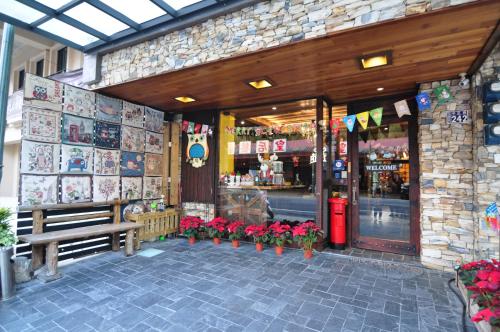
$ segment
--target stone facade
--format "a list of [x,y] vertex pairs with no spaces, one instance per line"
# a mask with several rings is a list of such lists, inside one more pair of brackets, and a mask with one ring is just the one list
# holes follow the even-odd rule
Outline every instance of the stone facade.
[[217,18],[208,20],[200,24],[167,34],[161,37],[103,55],[100,82],[91,86],[91,88],[104,87],[222,59],[325,35],[332,32],[403,17],[473,1],[473,0],[341,0],[269,0]]
[[190,202],[183,202],[182,204],[183,216],[196,216],[204,220],[204,221],[208,221],[212,220],[215,216],[215,209],[214,204],[210,204]]

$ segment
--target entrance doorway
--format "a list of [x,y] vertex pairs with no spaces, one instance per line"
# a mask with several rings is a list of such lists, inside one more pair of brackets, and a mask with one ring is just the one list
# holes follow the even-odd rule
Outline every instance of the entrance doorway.
[[414,255],[418,252],[419,240],[419,194],[418,171],[417,122],[417,111],[415,105],[407,101],[412,111],[412,116],[406,115],[399,119],[392,104],[402,98],[391,99],[382,101],[349,105],[349,113],[353,114],[379,107],[384,107],[383,119],[380,126],[371,125],[365,130],[359,127],[349,134],[351,168],[349,197],[351,225],[351,242],[353,247],[404,254]]

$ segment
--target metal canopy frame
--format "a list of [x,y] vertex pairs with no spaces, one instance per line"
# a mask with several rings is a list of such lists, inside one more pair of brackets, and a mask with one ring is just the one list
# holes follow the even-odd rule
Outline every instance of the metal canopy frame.
[[[137,23],[129,17],[99,0],[73,0],[64,5],[56,10],[34,0],[15,0],[45,15],[31,23],[27,23],[16,18],[0,12],[0,20],[30,31],[48,38],[86,53],[92,53],[102,48],[116,44],[126,39],[135,38],[139,38],[157,29],[163,29],[166,25],[178,23],[186,20],[194,15],[199,16],[205,13],[208,20],[211,13],[231,5],[250,3],[255,1],[241,0],[203,0],[176,10],[162,0],[147,0],[162,10],[164,14],[143,23]],[[67,15],[65,12],[85,2],[129,27],[109,36]],[[75,42],[42,29],[38,26],[52,19],[57,19],[77,29],[95,37],[99,40],[86,45],[81,45]]]

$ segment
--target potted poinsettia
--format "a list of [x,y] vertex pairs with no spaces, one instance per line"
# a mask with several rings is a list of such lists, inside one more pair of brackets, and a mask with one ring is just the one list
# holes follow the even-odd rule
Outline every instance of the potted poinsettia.
[[206,228],[210,237],[212,238],[215,245],[220,245],[221,241],[221,237],[224,235],[225,231],[225,227],[227,223],[227,220],[221,217],[217,217],[213,219],[210,222],[206,223],[204,227]]
[[226,228],[229,235],[229,239],[232,241],[232,245],[234,248],[238,248],[240,244],[239,241],[244,235],[244,222],[240,221],[235,221],[231,223],[226,227]]
[[192,216],[185,216],[185,217],[181,219],[180,226],[182,234],[188,238],[190,246],[191,245],[193,245],[196,241],[197,236],[198,238],[199,233],[202,229],[202,227],[204,223],[204,221],[198,217]]
[[261,252],[262,252],[264,247],[264,243],[268,241],[269,237],[268,229],[267,229],[266,225],[262,224],[263,225],[250,225],[245,228],[245,234],[248,236],[252,236],[254,240],[256,247],[256,251]]
[[317,242],[320,229],[314,222],[305,222],[298,225],[293,228],[292,233],[294,239],[297,243],[303,247],[304,253],[304,259],[311,259],[313,255],[313,251],[312,250],[313,244]]
[[275,245],[275,251],[276,255],[281,256],[283,252],[284,244],[287,243],[291,243],[291,229],[290,225],[282,224],[278,221],[269,226],[269,242]]

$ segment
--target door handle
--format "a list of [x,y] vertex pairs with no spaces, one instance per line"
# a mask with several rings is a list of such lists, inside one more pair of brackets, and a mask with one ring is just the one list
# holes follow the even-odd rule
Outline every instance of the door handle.
[[357,186],[355,182],[353,182],[352,185],[352,205],[357,205],[357,201],[356,197],[357,193]]

